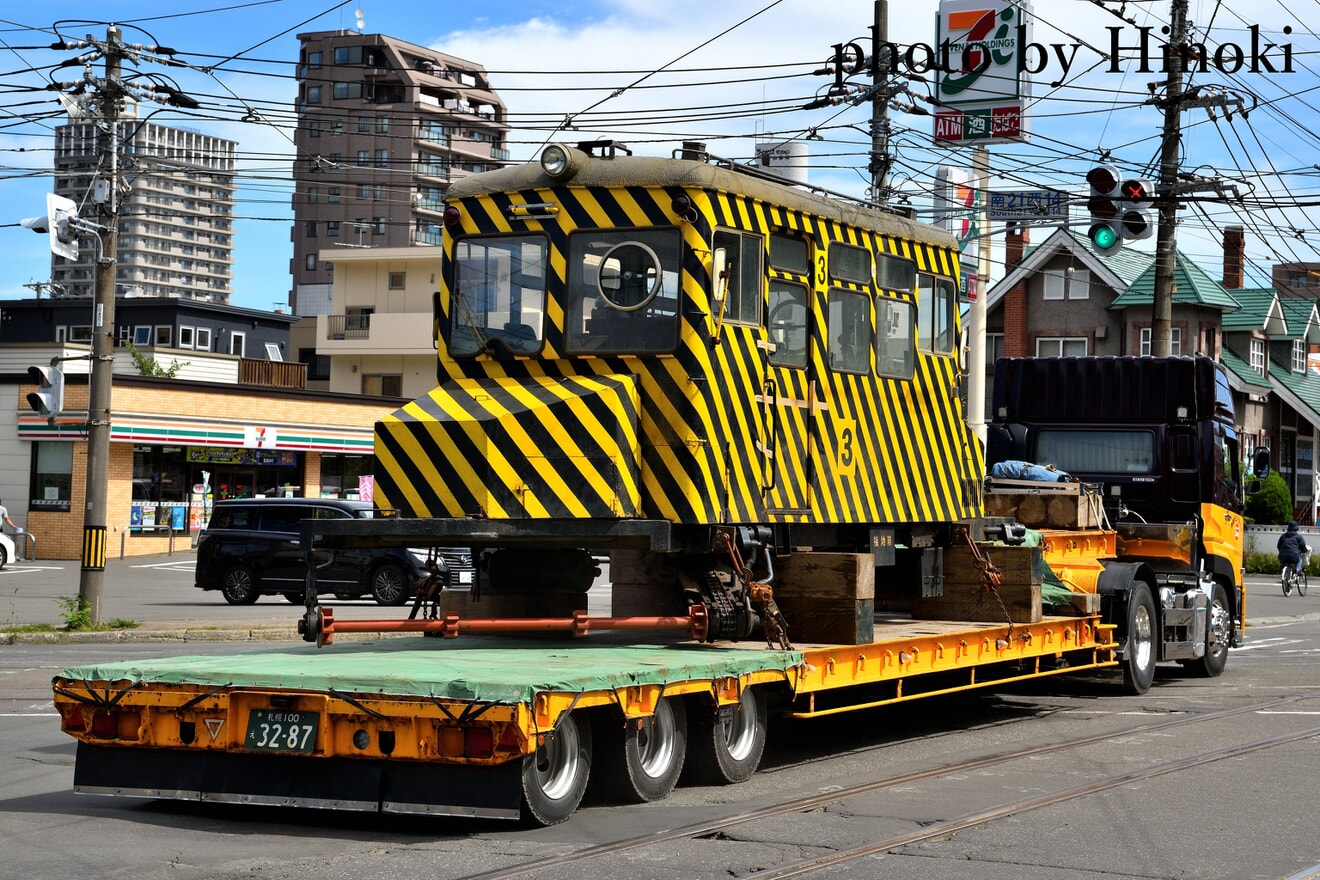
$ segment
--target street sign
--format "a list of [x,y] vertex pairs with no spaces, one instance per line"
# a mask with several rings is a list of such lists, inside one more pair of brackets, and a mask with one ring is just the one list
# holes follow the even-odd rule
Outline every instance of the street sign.
[[1021,191],[992,191],[988,193],[987,208],[988,221],[1066,221],[1068,216],[1068,205],[1065,192],[1050,190],[1023,190]]

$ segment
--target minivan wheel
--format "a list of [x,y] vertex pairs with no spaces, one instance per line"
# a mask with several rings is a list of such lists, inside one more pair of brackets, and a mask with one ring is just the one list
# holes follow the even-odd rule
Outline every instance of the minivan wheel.
[[410,591],[409,587],[408,576],[400,566],[393,564],[384,564],[375,571],[371,583],[371,593],[377,604],[384,606],[396,606],[404,604],[408,599]]
[[243,605],[252,604],[256,602],[260,594],[256,579],[250,568],[242,565],[237,565],[227,571],[223,579],[221,591],[226,602],[232,605]]

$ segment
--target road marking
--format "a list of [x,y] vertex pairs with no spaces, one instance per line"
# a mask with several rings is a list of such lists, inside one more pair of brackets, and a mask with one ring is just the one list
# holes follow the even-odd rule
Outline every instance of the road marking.
[[1289,711],[1275,710],[1259,710],[1255,714],[1268,715],[1310,715],[1308,716],[1320,715],[1320,711],[1311,711],[1293,710]]
[[11,564],[0,570],[0,575],[20,574],[35,573],[43,571],[63,571],[65,567],[59,566],[16,566]]
[[133,568],[140,568],[163,569],[178,566],[186,566],[178,570],[191,570],[194,563],[175,561],[171,562],[135,565],[131,566]]

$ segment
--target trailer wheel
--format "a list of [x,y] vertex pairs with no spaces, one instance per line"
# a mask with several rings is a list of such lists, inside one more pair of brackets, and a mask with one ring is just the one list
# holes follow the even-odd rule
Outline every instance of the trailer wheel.
[[688,772],[684,778],[699,784],[723,784],[743,782],[752,777],[759,764],[767,736],[767,705],[764,697],[756,688],[743,688],[738,706],[722,718],[720,712],[706,710],[695,712],[690,725]]
[[579,804],[586,790],[592,764],[592,745],[591,726],[584,716],[569,714],[562,718],[556,730],[546,735],[534,753],[525,757],[522,772],[522,818],[530,824],[548,826],[568,820]]
[[1227,591],[1222,584],[1216,582],[1212,591],[1210,604],[1207,610],[1206,651],[1202,658],[1181,661],[1191,674],[1203,677],[1217,677],[1222,673],[1226,665],[1231,638],[1231,616],[1228,605]]
[[680,697],[660,698],[653,716],[643,719],[625,719],[621,725],[617,714],[601,713],[597,716],[595,777],[602,793],[610,800],[635,803],[662,800],[673,790],[683,769],[688,741],[688,729],[685,703]]
[[391,563],[380,566],[374,573],[371,580],[371,595],[378,605],[387,606],[396,606],[404,604],[409,597],[409,589],[408,576],[400,566]]
[[245,605],[255,603],[259,597],[260,593],[256,578],[251,569],[243,565],[236,565],[227,571],[222,582],[221,592],[227,603],[234,605]]
[[1148,585],[1143,581],[1134,580],[1131,585],[1127,605],[1126,647],[1123,665],[1124,687],[1128,694],[1139,695],[1146,693],[1153,683],[1157,656],[1157,619],[1155,605]]

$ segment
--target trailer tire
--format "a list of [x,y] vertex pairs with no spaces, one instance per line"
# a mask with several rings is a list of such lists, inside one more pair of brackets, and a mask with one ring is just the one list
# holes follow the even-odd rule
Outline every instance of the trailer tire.
[[227,603],[233,605],[245,605],[254,604],[260,596],[260,589],[255,575],[251,569],[243,565],[235,565],[226,572],[223,578],[221,589],[222,595]]
[[1130,587],[1126,611],[1126,644],[1123,663],[1124,690],[1131,695],[1140,695],[1146,693],[1153,683],[1158,653],[1158,617],[1149,586],[1144,581],[1133,580]]
[[1206,642],[1206,651],[1202,658],[1181,661],[1185,668],[1194,675],[1202,677],[1217,677],[1222,673],[1226,665],[1231,639],[1232,619],[1228,604],[1228,594],[1223,585],[1216,582],[1213,588],[1209,605],[1207,609]]
[[534,752],[524,759],[522,771],[522,818],[527,824],[549,826],[567,820],[578,807],[587,788],[592,764],[592,744],[591,725],[584,715],[570,713],[563,716],[554,731],[545,735]]
[[407,601],[411,592],[407,573],[399,565],[388,563],[378,567],[371,576],[371,595],[377,604],[383,606],[399,606]]
[[596,716],[595,748],[595,773],[600,795],[613,802],[641,803],[662,800],[674,789],[683,770],[688,742],[688,728],[685,701],[678,697],[662,698],[657,701],[655,713],[649,718],[620,720],[617,713],[601,713]]
[[764,695],[756,688],[747,687],[742,690],[739,704],[726,720],[721,720],[720,713],[705,706],[691,713],[688,761],[684,780],[698,784],[726,784],[744,782],[754,774],[760,762],[767,736],[767,705]]

